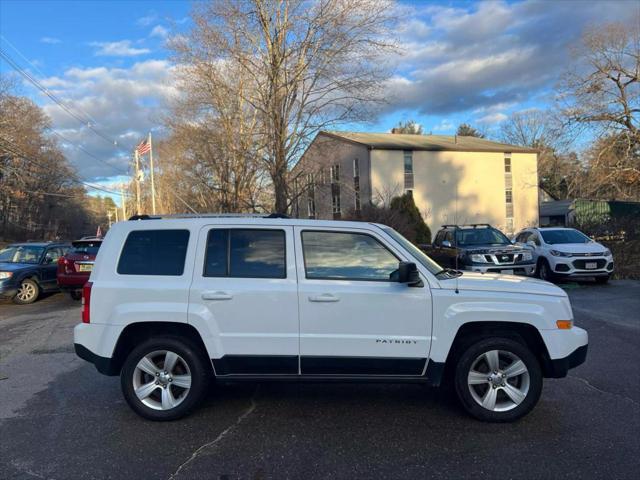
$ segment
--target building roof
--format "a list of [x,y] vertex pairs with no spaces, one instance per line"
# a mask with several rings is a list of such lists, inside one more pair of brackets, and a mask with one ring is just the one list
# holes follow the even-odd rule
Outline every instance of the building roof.
[[537,149],[506,144],[468,136],[446,135],[424,135],[356,132],[332,131],[324,131],[319,134],[367,146],[371,149],[402,150],[453,151],[474,152],[504,152],[527,153],[538,153]]

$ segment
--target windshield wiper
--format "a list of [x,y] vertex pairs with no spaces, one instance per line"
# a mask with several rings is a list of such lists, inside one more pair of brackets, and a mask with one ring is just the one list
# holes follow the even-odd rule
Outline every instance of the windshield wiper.
[[445,273],[452,276],[453,277],[461,276],[462,274],[462,272],[461,271],[449,268],[445,268],[435,274],[437,276],[442,274]]

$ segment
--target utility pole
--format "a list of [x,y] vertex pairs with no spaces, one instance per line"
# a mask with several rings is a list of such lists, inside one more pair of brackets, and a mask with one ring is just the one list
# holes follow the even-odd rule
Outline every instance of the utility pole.
[[125,221],[127,217],[126,212],[126,202],[124,192],[124,184],[120,184],[121,199],[122,209],[122,217]]
[[108,223],[110,229],[112,224],[111,220],[112,214],[112,213],[113,212],[109,211],[107,213],[108,219]]
[[153,159],[152,140],[150,131],[148,135],[148,139],[150,150],[149,149],[150,161],[150,168],[151,186],[152,208],[152,212],[155,216],[156,212],[155,186],[154,179],[154,164]]
[[139,156],[137,148],[134,153],[135,157],[135,173],[136,195],[136,214],[139,215],[141,214],[140,185],[140,179],[139,160]]
[[118,214],[118,210],[117,206],[114,210],[115,218],[115,222],[118,222],[119,221]]

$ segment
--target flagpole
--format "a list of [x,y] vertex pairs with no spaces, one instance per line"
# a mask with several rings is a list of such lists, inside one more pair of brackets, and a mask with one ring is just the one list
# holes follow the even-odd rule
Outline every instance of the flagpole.
[[139,155],[136,147],[135,154],[135,173],[136,195],[136,206],[137,212],[136,210],[137,216],[141,214],[140,191],[140,182],[139,159]]
[[148,138],[149,143],[150,167],[151,184],[152,202],[152,212],[155,216],[156,212],[155,186],[154,179],[154,167],[153,158],[152,141],[151,134],[149,131]]

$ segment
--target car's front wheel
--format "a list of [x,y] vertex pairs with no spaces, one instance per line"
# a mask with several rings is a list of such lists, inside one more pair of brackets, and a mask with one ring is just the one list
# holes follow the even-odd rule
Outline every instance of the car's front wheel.
[[545,259],[541,259],[538,265],[538,274],[540,279],[551,282],[555,281],[555,277],[547,260]]
[[40,293],[40,289],[37,283],[33,280],[29,279],[24,279],[21,283],[17,293],[13,298],[13,302],[21,305],[26,304],[30,304],[36,301]]
[[541,368],[538,361],[531,351],[522,343],[513,339],[496,337],[481,340],[467,348],[459,358],[455,372],[455,384],[457,395],[466,411],[479,420],[495,422],[507,422],[517,420],[531,411],[539,400],[543,384]]
[[121,386],[126,401],[135,412],[147,419],[165,421],[178,419],[188,414],[203,399],[211,374],[211,368],[200,349],[188,340],[178,337],[156,337],[148,340],[137,347],[128,355],[121,372]]

